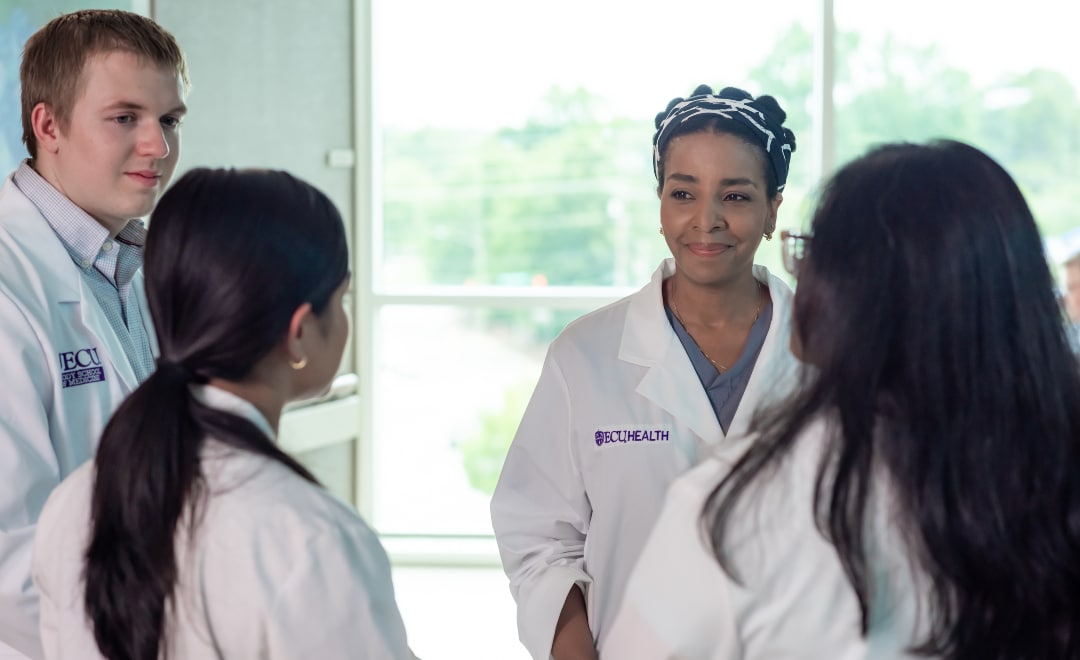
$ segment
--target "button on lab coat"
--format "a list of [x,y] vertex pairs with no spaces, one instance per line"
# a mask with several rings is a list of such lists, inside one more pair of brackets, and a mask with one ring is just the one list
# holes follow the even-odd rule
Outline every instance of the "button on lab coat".
[[[103,310],[65,248],[39,211],[16,187],[9,176],[0,189],[0,431],[0,658],[41,657],[37,633],[37,598],[30,577],[32,543],[36,522],[48,495],[59,482],[92,455],[102,429],[116,406],[137,386],[136,377]],[[143,320],[149,324],[141,271],[133,278],[131,294],[141,307]],[[158,352],[152,328],[146,327],[154,354]]]
[[[666,259],[643,290],[572,322],[550,347],[538,383],[507,456],[490,508],[502,560],[516,601],[519,637],[534,658],[548,658],[558,616],[570,588],[576,583],[584,590],[591,628],[601,650],[627,578],[661,506],[668,485],[726,439],[699,378],[665,314],[662,299],[662,280],[674,273],[674,260]],[[738,435],[759,405],[786,395],[795,387],[797,364],[789,349],[791,289],[761,266],[754,266],[754,277],[769,286],[774,308],[771,326],[727,435]]]

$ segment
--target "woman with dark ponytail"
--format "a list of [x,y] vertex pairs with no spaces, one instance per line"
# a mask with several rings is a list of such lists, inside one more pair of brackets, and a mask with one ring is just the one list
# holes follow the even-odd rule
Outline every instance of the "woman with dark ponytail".
[[376,536],[351,509],[323,490],[309,472],[277,447],[274,440],[283,405],[325,392],[338,368],[349,330],[342,302],[349,282],[349,260],[342,218],[325,194],[284,172],[197,169],[186,174],[162,198],[152,216],[146,247],[145,285],[161,351],[158,368],[119,408],[105,429],[95,461],[72,474],[48,499],[35,543],[34,578],[41,591],[41,625],[47,657],[146,660],[186,658],[412,658],[394,597],[388,560]]
[[755,421],[744,455],[717,455],[676,482],[628,586],[616,627],[623,647],[650,658],[820,658],[873,659],[932,657],[954,660],[1060,660],[1080,658],[1080,371],[1073,356],[1036,224],[1019,188],[1003,168],[981,151],[956,141],[880,146],[841,169],[824,188],[808,235],[785,235],[786,261],[798,278],[793,317],[793,348],[806,364],[805,390]]

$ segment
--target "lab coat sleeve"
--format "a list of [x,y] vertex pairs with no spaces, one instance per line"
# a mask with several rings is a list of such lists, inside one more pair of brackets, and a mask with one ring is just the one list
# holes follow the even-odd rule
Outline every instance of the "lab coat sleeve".
[[491,502],[492,522],[504,569],[509,577],[511,591],[516,601],[519,637],[533,658],[540,660],[549,658],[556,623],[569,590],[577,583],[588,595],[587,586],[591,580],[584,567],[584,547],[592,512],[578,463],[573,450],[571,398],[564,375],[550,351],[538,382],[510,448]]
[[374,532],[366,528],[361,536],[344,530],[325,531],[308,541],[306,555],[282,581],[269,610],[266,625],[267,660],[293,660],[297,658],[319,658],[325,660],[364,658],[372,660],[416,660],[407,643],[405,629],[395,600],[389,561]]
[[50,364],[27,319],[4,291],[0,290],[0,409],[0,641],[32,658],[42,657],[38,634],[38,597],[31,578],[32,543],[37,522],[48,495],[59,482],[59,470],[51,439],[46,403],[51,394],[48,388]]

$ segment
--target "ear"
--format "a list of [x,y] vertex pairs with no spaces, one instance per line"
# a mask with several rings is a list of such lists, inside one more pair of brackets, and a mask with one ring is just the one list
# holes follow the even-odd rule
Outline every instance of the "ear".
[[286,342],[286,349],[291,361],[298,362],[306,360],[307,356],[306,351],[303,345],[303,338],[305,321],[313,316],[312,308],[310,303],[305,302],[295,310],[290,320]]
[[782,194],[778,193],[770,203],[770,211],[765,223],[765,233],[772,235],[771,234],[775,233],[777,220],[778,210],[783,200]]
[[59,149],[59,141],[61,137],[61,130],[60,121],[50,106],[44,102],[39,102],[33,109],[31,115],[31,124],[37,143],[39,152],[57,153]]

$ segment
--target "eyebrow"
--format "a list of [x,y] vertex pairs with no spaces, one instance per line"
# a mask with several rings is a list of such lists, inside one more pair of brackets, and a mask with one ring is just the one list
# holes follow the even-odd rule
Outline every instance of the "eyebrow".
[[[725,178],[720,181],[720,185],[725,186],[731,186],[746,185],[757,188],[757,184],[754,180],[744,177],[738,177],[736,178]],[[692,175],[675,172],[667,176],[667,180],[672,180],[689,183],[697,183],[698,179]]]
[[[120,100],[104,106],[106,111],[127,110],[146,111],[147,109],[144,105],[128,101]],[[163,114],[186,114],[188,108],[183,102],[178,105]]]

